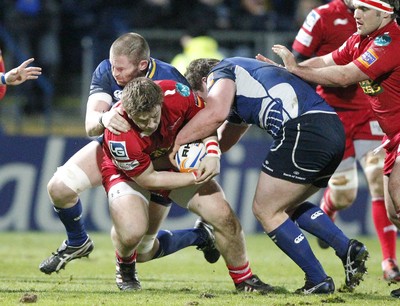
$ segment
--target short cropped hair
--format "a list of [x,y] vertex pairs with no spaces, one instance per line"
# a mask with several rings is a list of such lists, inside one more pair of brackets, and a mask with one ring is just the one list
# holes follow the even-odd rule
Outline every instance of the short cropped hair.
[[141,35],[136,33],[131,32],[122,35],[115,40],[111,46],[110,51],[113,55],[118,56],[125,56],[129,58],[132,63],[138,63],[143,60],[150,60],[150,48],[146,40]]
[[130,81],[124,88],[122,92],[122,105],[129,116],[133,117],[139,113],[149,112],[153,111],[156,106],[162,105],[163,101],[163,93],[161,87],[152,80],[148,78],[144,77],[139,77]]
[[207,58],[201,58],[192,61],[187,68],[187,69],[184,76],[185,76],[190,85],[192,89],[196,91],[200,91],[202,88],[202,79],[203,77],[207,77],[212,68],[220,62],[221,61],[217,59]]

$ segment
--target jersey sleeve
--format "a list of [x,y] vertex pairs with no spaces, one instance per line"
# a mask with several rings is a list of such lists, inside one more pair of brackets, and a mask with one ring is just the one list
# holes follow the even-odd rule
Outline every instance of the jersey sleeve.
[[350,38],[343,43],[341,47],[332,52],[332,57],[334,61],[337,65],[345,65],[353,61],[353,55],[351,51],[354,46],[353,36],[350,37]]
[[399,68],[400,62],[397,55],[399,49],[399,45],[391,44],[384,46],[377,46],[374,42],[370,47],[357,58],[354,61],[355,65],[362,71],[372,80],[376,80],[381,76],[389,71],[394,70]]
[[316,10],[312,10],[307,16],[299,31],[296,36],[294,41],[292,45],[292,49],[296,51],[302,55],[306,57],[312,57],[320,45],[322,40],[322,36],[323,32],[321,18],[320,14]]
[[92,76],[92,80],[91,82],[89,96],[96,93],[103,93],[110,94],[112,91],[112,83],[111,85],[112,80],[110,78],[110,73],[106,73],[111,69],[108,60],[103,60],[97,67]]

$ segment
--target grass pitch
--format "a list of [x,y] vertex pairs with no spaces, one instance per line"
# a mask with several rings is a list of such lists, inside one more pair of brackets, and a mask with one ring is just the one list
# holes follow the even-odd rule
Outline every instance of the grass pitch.
[[[136,292],[120,292],[115,284],[114,251],[108,234],[96,233],[90,235],[95,243],[95,249],[88,259],[84,258],[70,262],[59,274],[45,275],[38,270],[39,263],[58,247],[64,238],[63,234],[11,232],[0,234],[0,305],[21,305],[25,303],[34,303],[38,305],[177,305],[277,305],[293,306],[298,305],[399,305],[399,300],[390,297],[390,291],[399,287],[400,284],[390,285],[382,280],[380,248],[376,239],[363,237],[359,239],[367,245],[370,252],[370,258],[367,263],[368,272],[363,283],[352,293],[341,293],[337,291],[331,295],[298,296],[291,292],[304,285],[304,274],[294,263],[275,246],[266,235],[253,235],[247,236],[248,253],[253,272],[266,282],[279,287],[278,293],[264,295],[249,293],[237,293],[222,259],[212,266],[203,259],[202,253],[191,247],[167,257],[138,265],[138,270],[143,290]],[[337,289],[344,284],[344,274],[341,262],[335,255],[333,250],[320,250],[314,237],[309,237],[310,243],[328,274],[333,277]]]

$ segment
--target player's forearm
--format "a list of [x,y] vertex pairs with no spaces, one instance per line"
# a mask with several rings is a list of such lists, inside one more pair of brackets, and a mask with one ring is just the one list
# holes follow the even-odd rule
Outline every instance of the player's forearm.
[[304,80],[310,82],[324,86],[339,87],[345,87],[349,85],[354,83],[354,81],[348,78],[348,76],[344,71],[340,69],[340,66],[333,66],[321,68],[316,68],[301,66],[295,66],[290,72],[298,76]]
[[89,137],[99,136],[104,133],[104,125],[102,121],[103,112],[97,112],[92,111],[89,115],[86,116],[85,125],[86,132]]
[[180,145],[186,144],[197,140],[205,138],[215,133],[220,125],[223,123],[225,118],[221,120],[212,114],[206,109],[203,109],[192,119],[184,126],[178,134],[175,140],[175,144]]
[[152,173],[144,177],[142,176],[133,179],[142,187],[148,190],[152,190],[163,189],[170,190],[188,186],[195,184],[195,173],[185,173],[162,171],[153,171]]

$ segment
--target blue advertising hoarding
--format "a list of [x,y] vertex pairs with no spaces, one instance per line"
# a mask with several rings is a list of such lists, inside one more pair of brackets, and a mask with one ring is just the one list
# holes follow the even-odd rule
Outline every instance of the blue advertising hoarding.
[[[63,231],[64,228],[53,210],[47,194],[47,184],[57,167],[61,165],[72,155],[91,140],[77,137],[63,137],[45,136],[41,137],[19,136],[9,136],[0,134],[1,151],[0,156],[0,231],[7,231]],[[227,199],[237,214],[246,233],[262,232],[262,228],[251,212],[252,200],[262,162],[270,142],[254,138],[245,138],[221,158],[221,173],[218,178],[225,192]],[[366,235],[374,233],[371,217],[370,197],[367,191],[364,178],[360,177],[360,189],[356,202],[351,208],[341,212],[336,222],[348,235]],[[86,227],[88,231],[109,231],[111,226],[106,196],[102,186],[81,193]],[[174,205],[163,227],[169,229],[192,227],[197,217],[191,213],[179,207]],[[320,194],[312,199],[318,204]]]

